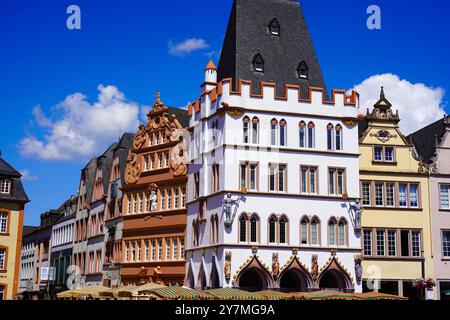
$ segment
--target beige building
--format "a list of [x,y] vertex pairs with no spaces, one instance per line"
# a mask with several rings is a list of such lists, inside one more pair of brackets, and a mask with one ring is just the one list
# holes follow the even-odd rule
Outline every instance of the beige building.
[[390,102],[386,98],[382,89],[379,101],[374,105],[374,109],[360,123],[360,183],[362,202],[364,209],[362,217],[363,277],[363,290],[368,291],[374,290],[380,292],[407,296],[413,299],[423,298],[426,292],[417,290],[412,285],[412,281],[419,278],[433,278],[428,181],[428,175],[421,170],[420,162],[411,143],[400,132],[398,124],[400,120],[399,114],[392,111]]
[[24,190],[21,180],[21,174],[0,157],[0,300],[12,299],[17,292],[18,288],[22,234],[24,207],[29,200]]

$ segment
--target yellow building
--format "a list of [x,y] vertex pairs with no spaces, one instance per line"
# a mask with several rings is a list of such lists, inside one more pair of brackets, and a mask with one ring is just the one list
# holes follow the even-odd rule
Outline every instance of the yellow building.
[[363,277],[363,290],[403,295],[415,299],[424,297],[425,291],[421,292],[412,287],[412,279],[433,277],[430,225],[429,199],[427,175],[419,172],[419,161],[412,145],[400,132],[398,124],[400,120],[398,112],[394,113],[391,109],[391,105],[385,96],[382,87],[380,99],[374,106],[373,111],[360,121],[360,184],[363,209],[362,217]]
[[21,250],[24,207],[29,200],[24,190],[21,180],[21,174],[0,157],[0,300],[12,299],[17,291],[20,266],[20,256]]

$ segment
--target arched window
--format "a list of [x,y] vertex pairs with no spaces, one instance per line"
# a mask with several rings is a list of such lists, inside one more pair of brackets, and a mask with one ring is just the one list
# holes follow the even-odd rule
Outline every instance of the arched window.
[[274,217],[276,216],[271,216],[269,220],[269,243],[276,243],[276,229],[277,219]]
[[339,222],[338,227],[338,244],[339,246],[343,246],[347,245],[347,223],[345,219],[341,219]]
[[343,136],[342,127],[341,125],[337,125],[335,129],[335,137],[336,141],[335,144],[336,150],[343,150]]
[[301,148],[305,148],[306,146],[306,123],[303,121],[302,120],[299,124],[299,147]]
[[284,244],[288,242],[287,240],[288,234],[288,221],[286,217],[284,216],[283,215],[280,219],[279,224],[279,243],[280,243]]
[[252,120],[252,131],[251,129],[252,135],[252,143],[254,144],[258,144],[259,142],[259,119],[256,117],[255,116]]
[[264,61],[261,55],[259,53],[255,55],[252,62],[253,64],[253,70],[257,72],[264,72]]
[[277,137],[278,125],[278,121],[276,119],[272,119],[271,122],[271,145],[277,145]]
[[280,34],[280,26],[276,18],[275,18],[270,22],[269,27],[269,32],[272,36],[273,35],[279,36]]
[[331,218],[328,223],[328,244],[333,246],[336,245],[336,228],[337,224],[334,218]]
[[300,228],[300,243],[303,245],[307,245],[309,242],[309,220],[307,217],[305,217],[301,219]]
[[287,144],[287,122],[283,119],[282,119],[279,124],[280,132],[279,131],[280,137],[280,146],[286,146]]
[[315,142],[315,126],[313,122],[309,122],[308,124],[308,128],[307,132],[308,132],[307,136],[308,142],[308,148],[314,148]]
[[239,220],[240,222],[240,227],[239,238],[240,242],[247,242],[247,227],[248,217],[244,214],[243,213]]
[[309,71],[307,65],[305,61],[303,61],[298,65],[297,72],[298,78],[303,79],[308,79],[309,74],[308,76]]
[[334,131],[334,127],[331,123],[327,125],[327,148],[328,150],[332,150],[334,149],[333,147]]
[[243,143],[245,143],[245,144],[249,143],[249,132],[250,118],[246,116],[246,117],[243,118]]
[[253,214],[250,221],[250,242],[254,243],[259,242],[258,237],[259,239],[259,231],[258,233],[259,225],[259,219],[257,215],[255,214]]
[[311,244],[314,245],[319,245],[320,243],[320,222],[318,218],[314,216],[311,222]]

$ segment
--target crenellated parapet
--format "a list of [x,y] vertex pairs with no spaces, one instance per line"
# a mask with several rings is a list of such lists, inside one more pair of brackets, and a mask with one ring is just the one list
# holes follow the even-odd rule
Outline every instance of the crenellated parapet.
[[307,99],[301,97],[300,91],[300,86],[296,85],[285,85],[284,96],[277,96],[276,83],[265,82],[261,82],[259,94],[253,93],[251,81],[243,80],[239,80],[237,89],[233,91],[232,84],[232,78],[219,81],[216,86],[209,90],[205,90],[201,93],[199,98],[188,105],[188,115],[191,117],[202,111],[206,104],[210,104],[212,110],[221,105],[222,102],[227,102],[235,98],[239,98],[243,100],[263,100],[268,102],[272,101],[277,102],[286,102],[291,105],[294,104],[303,104],[343,107],[359,107],[359,94],[353,90],[349,96],[345,90],[332,89],[331,99],[327,99],[325,89],[320,87],[309,87]]

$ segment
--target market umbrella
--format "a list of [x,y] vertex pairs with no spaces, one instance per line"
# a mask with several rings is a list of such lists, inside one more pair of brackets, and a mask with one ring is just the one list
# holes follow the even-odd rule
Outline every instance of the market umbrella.
[[86,297],[99,298],[100,296],[100,292],[103,292],[109,290],[109,288],[101,286],[95,285],[91,285],[93,286],[87,286],[76,289],[70,290],[56,294],[58,298],[77,298]]
[[317,291],[305,293],[304,296],[307,300],[364,300],[365,298],[361,296],[358,296],[352,293],[348,293],[329,290],[325,290],[321,291]]
[[276,291],[269,290],[265,290],[263,291],[256,292],[256,294],[261,296],[267,299],[268,300],[285,300],[293,298],[292,297],[290,294]]
[[205,299],[209,299],[208,295],[202,292],[197,291],[190,289],[183,288],[172,286],[174,287],[165,287],[156,289],[144,290],[138,292],[141,294],[152,294],[158,296],[159,299],[168,300],[182,300]]
[[264,297],[255,293],[252,293],[237,289],[231,288],[220,288],[218,289],[213,289],[204,291],[204,293],[206,293],[210,295],[216,300],[264,300]]
[[356,294],[369,300],[408,300],[408,298],[400,296],[382,293],[372,292],[366,292],[368,293]]

